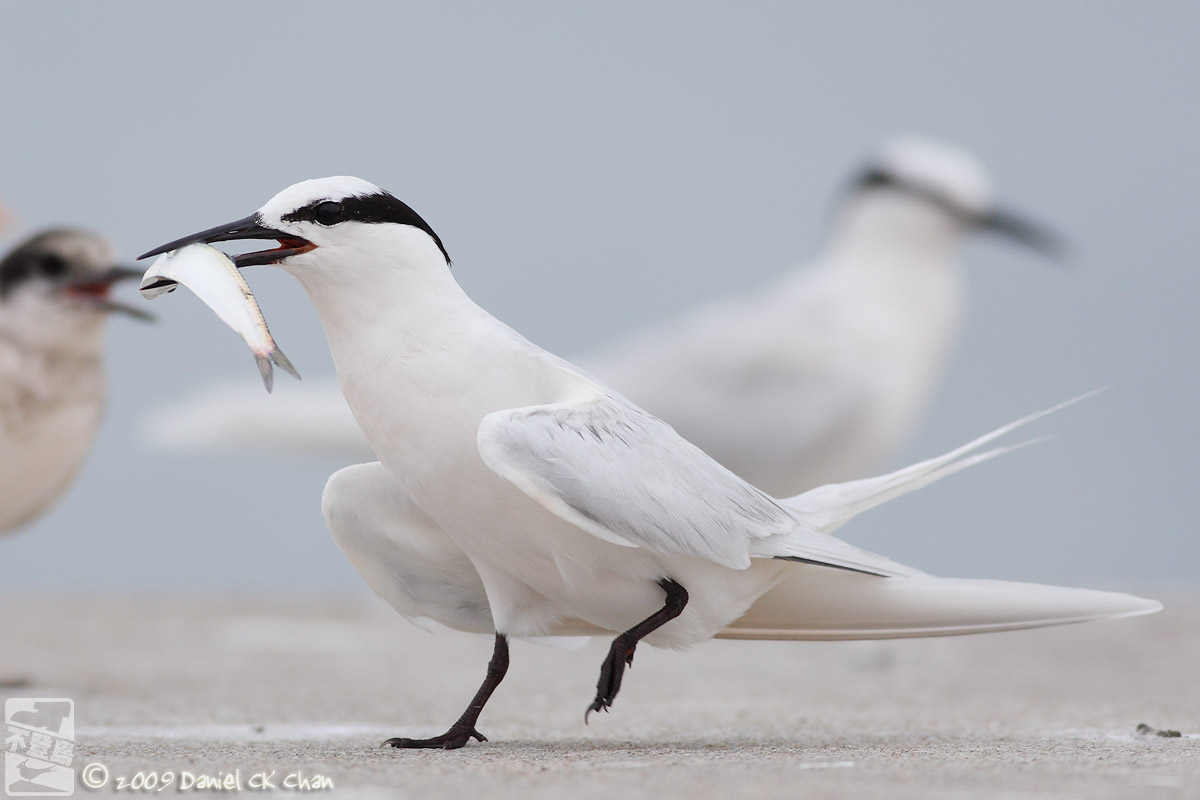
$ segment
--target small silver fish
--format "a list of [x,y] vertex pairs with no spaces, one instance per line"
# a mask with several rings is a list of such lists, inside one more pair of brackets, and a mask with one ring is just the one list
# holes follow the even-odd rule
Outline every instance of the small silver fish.
[[240,335],[253,352],[266,389],[270,393],[273,387],[273,364],[277,365],[296,378],[301,377],[272,338],[260,309],[249,287],[231,259],[222,252],[207,244],[195,243],[159,256],[146,271],[140,286],[141,293],[149,300],[175,289],[177,284],[184,284],[226,324]]

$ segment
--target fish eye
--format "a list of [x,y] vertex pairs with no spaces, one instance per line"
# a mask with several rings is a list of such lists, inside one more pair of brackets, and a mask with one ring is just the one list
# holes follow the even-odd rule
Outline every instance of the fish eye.
[[42,274],[48,277],[58,277],[64,274],[67,270],[67,265],[64,259],[56,255],[47,255],[41,258],[39,265],[39,269]]
[[324,226],[332,226],[344,220],[344,207],[340,202],[332,201],[327,201],[319,204],[314,210],[314,217],[315,221]]

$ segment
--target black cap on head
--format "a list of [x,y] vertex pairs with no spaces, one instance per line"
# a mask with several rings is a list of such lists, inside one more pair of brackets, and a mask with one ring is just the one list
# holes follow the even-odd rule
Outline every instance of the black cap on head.
[[386,192],[367,195],[351,196],[336,200],[317,200],[281,217],[282,221],[289,222],[305,221],[330,226],[347,221],[366,223],[392,223],[410,225],[426,232],[435,242],[445,258],[447,265],[451,265],[451,260],[440,238],[427,222],[408,205]]

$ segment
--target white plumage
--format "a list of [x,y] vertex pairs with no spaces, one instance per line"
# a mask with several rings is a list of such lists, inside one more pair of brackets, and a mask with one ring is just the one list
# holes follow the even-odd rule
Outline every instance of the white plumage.
[[[720,633],[781,581],[792,582],[812,572],[849,571],[854,580],[933,587],[937,580],[836,539],[827,533],[864,509],[996,453],[969,454],[1005,428],[944,456],[877,479],[821,489],[789,500],[777,501],[723,468],[664,424],[567,362],[537,348],[468,299],[451,275],[442,241],[416,213],[377,187],[355,178],[329,178],[290,186],[248,219],[173,242],[154,253],[194,241],[216,241],[249,231],[293,245],[279,264],[300,280],[316,307],[328,339],[344,395],[381,462],[337,473],[328,485],[323,503],[335,537],[372,586],[404,613],[477,630],[481,585],[498,641],[487,679],[466,713],[442,738],[391,741],[396,747],[461,746],[475,736],[474,721],[509,664],[506,637],[619,631],[603,667],[592,711],[610,706],[638,641],[683,648]],[[1018,619],[992,613],[983,630],[1153,611],[1159,605],[1133,597],[1037,587],[1013,590],[1010,586],[991,595],[1037,595],[1039,602],[1023,606]],[[971,626],[953,609],[924,623],[894,615],[863,631],[964,632]],[[1078,613],[1046,615],[1045,599],[1056,592]],[[789,627],[811,632],[816,621],[796,607]],[[407,550],[427,552],[419,569],[406,563]],[[233,257],[258,264],[273,250]],[[918,589],[914,606],[928,605],[930,592]],[[785,635],[789,625],[775,619],[774,635]],[[853,580],[835,585],[853,596]],[[945,630],[948,616],[957,619],[954,631]]]

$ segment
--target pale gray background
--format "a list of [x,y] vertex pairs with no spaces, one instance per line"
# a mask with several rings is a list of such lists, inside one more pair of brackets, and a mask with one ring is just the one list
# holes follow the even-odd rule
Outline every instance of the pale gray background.
[[[933,572],[1133,588],[1195,581],[1197,572],[1197,301],[1200,267],[1196,199],[1200,176],[1200,7],[1193,3],[479,3],[246,3],[6,3],[0,28],[0,197],[30,226],[83,223],[110,235],[126,258],[180,235],[245,215],[292,181],[331,174],[356,174],[385,186],[419,210],[446,241],[458,278],[482,305],[550,349],[569,355],[706,298],[752,286],[816,251],[831,193],[874,143],[892,132],[919,132],[966,145],[985,158],[1003,198],[1052,222],[1077,244],[1068,272],[988,240],[968,248],[972,309],[947,381],[905,461],[939,452],[1004,421],[1100,385],[1113,389],[1038,426],[1059,438],[889,505],[844,530],[846,537]],[[331,541],[317,512],[320,489],[337,462],[178,457],[151,451],[139,439],[145,413],[211,381],[254,375],[250,353],[193,297],[181,292],[151,306],[162,318],[153,328],[118,318],[111,327],[111,402],[107,423],[82,478],[54,512],[0,544],[0,586],[34,588],[364,588]],[[259,269],[248,275],[279,342],[308,379],[332,371],[323,336],[301,289],[281,272]]]

